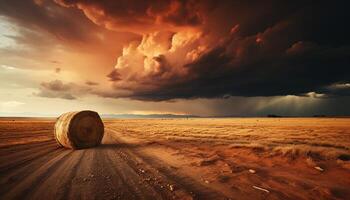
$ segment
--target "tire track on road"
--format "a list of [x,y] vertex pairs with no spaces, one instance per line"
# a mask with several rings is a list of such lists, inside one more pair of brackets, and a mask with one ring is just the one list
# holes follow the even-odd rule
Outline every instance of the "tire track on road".
[[36,199],[67,199],[66,197],[69,193],[76,174],[82,160],[84,158],[85,150],[78,150],[76,151],[72,151],[67,157],[67,159],[59,161],[60,165],[53,171],[50,176],[39,185],[32,192],[31,198]]
[[130,167],[136,170],[138,169],[134,163],[136,159],[142,160],[144,167],[151,171],[155,174],[161,175],[163,181],[169,183],[176,185],[177,188],[182,190],[189,195],[194,199],[227,199],[227,197],[220,193],[210,188],[203,185],[190,177],[181,174],[177,171],[175,171],[168,165],[155,157],[148,155],[146,155],[135,149],[128,148],[121,140],[116,138],[112,133],[116,134],[114,130],[106,127],[106,134],[114,140],[116,146],[121,145],[126,148],[120,148],[120,152],[124,153],[129,158],[135,158],[133,162],[132,159],[126,159],[126,161]]
[[57,149],[55,150],[50,152],[29,162],[24,165],[18,166],[14,168],[9,168],[8,170],[0,171],[0,186],[1,184],[0,191],[0,198],[5,193],[9,192],[19,181],[23,181],[24,180],[30,175],[33,173],[33,169],[37,169],[44,164],[49,160],[60,155],[64,150],[62,149]]
[[32,173],[9,191],[3,196],[3,199],[30,199],[31,196],[33,191],[35,191],[37,187],[47,179],[64,161],[69,158],[69,155],[73,152],[71,151],[64,151],[57,156],[50,160]]
[[151,179],[148,177],[155,177],[154,175],[150,174],[146,177],[142,175],[145,175],[139,172],[141,171],[134,166],[130,166],[130,162],[128,162],[122,157],[121,153],[118,149],[118,147],[109,147],[106,152],[107,153],[106,158],[109,162],[109,165],[107,165],[111,171],[114,170],[114,172],[117,176],[122,178],[123,182],[128,186],[129,190],[133,192],[136,195],[134,199],[166,199],[170,199],[171,196],[166,193],[160,191],[147,181],[145,180]]
[[0,156],[7,155],[12,155],[10,154],[21,152],[27,150],[33,150],[33,148],[42,147],[46,145],[53,144],[57,145],[58,146],[54,139],[50,139],[50,140],[41,141],[31,142],[20,144],[16,144],[4,145],[0,147]]
[[5,174],[9,171],[15,170],[31,162],[36,159],[48,154],[48,153],[61,149],[55,145],[50,145],[46,146],[45,146],[28,151],[23,152],[21,151],[18,153],[14,155],[5,156],[1,157],[0,172]]

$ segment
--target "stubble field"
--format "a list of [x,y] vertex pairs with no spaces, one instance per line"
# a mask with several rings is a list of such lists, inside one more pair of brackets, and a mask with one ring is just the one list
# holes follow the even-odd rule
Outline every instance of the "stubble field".
[[4,118],[0,122],[0,199],[177,199],[347,199],[350,195],[350,119],[344,118],[271,118],[179,119],[131,119],[105,120],[105,134],[102,144],[98,147],[75,151],[58,147],[53,137],[54,119]]

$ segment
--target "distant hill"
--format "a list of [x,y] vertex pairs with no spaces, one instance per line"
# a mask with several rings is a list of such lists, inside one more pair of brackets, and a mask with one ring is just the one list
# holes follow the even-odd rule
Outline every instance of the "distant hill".
[[[283,118],[304,117],[327,118],[350,118],[350,116],[344,115],[343,116],[339,115],[323,115],[317,114],[319,115],[303,116],[285,116],[273,114],[269,114],[264,116],[251,116],[231,115],[205,116],[191,115],[187,115],[165,114],[144,114],[146,115],[138,114],[100,114],[101,117],[107,119],[134,119],[141,118],[139,119],[145,118],[143,119],[154,118],[158,119],[165,118],[241,118],[258,117],[279,118]],[[0,118],[27,118],[25,117],[34,118],[56,118],[61,115],[59,114],[47,114],[31,113],[27,112],[19,113],[6,113],[0,112]]]
[[[164,114],[150,114],[146,115],[136,114],[100,114],[102,118],[130,118],[128,119],[137,118],[197,118],[200,116],[192,115],[184,115]],[[9,118],[7,117],[14,118],[32,117],[36,117],[40,118],[43,117],[47,118],[47,117],[51,118],[55,118],[59,116],[61,114],[47,114],[29,113],[0,113],[0,118]]]
[[150,114],[146,115],[136,114],[102,114],[101,117],[104,118],[125,118],[129,119],[138,118],[199,118],[199,116],[193,115],[183,115],[165,114]]

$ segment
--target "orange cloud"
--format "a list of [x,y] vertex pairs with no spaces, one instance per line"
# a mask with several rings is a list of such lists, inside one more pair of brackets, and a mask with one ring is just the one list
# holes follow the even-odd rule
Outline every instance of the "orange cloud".
[[[10,38],[22,46],[30,47],[30,59],[34,59],[33,52],[37,53],[35,59],[45,66],[43,59],[63,61],[60,66],[66,71],[74,69],[83,81],[91,80],[100,84],[91,93],[114,97],[126,97],[145,100],[169,100],[179,98],[206,98],[236,96],[268,96],[294,94],[299,95],[312,91],[319,93],[322,87],[336,83],[348,83],[349,72],[348,68],[349,46],[348,33],[338,19],[348,15],[344,6],[330,3],[320,3],[312,7],[302,2],[258,1],[252,3],[248,1],[180,0],[147,0],[143,1],[129,0],[114,1],[110,0],[55,0],[56,4],[51,1],[26,1],[22,4],[12,0],[0,7],[0,14],[9,18],[21,27],[25,27],[26,31]],[[1,58],[8,59],[6,55],[16,55],[4,47],[0,52]],[[114,88],[102,87],[107,81],[105,75],[110,72],[109,77]],[[45,87],[45,91],[58,92]],[[336,90],[342,94],[348,94],[343,90]],[[21,59],[24,54],[18,54]],[[49,92],[50,97],[56,97]],[[111,72],[114,64],[116,68]],[[70,97],[60,95],[57,97]],[[46,37],[48,42],[43,42]],[[129,42],[136,39],[139,41]]]
[[137,1],[133,2],[129,0],[118,1],[96,0],[85,1],[81,0],[55,0],[55,2],[64,7],[73,7],[82,10],[87,17],[96,24],[100,25],[112,30],[125,31],[129,31],[139,33],[151,32],[157,30],[164,30],[171,29],[175,30],[180,27],[195,26],[202,24],[204,21],[204,17],[203,4],[201,4],[196,0],[185,1],[175,0],[157,0]]
[[197,59],[206,52],[206,41],[201,37],[203,33],[193,30],[189,30],[176,33],[168,32],[156,32],[144,35],[141,42],[131,42],[128,46],[124,47],[122,55],[118,57],[115,69],[108,77],[114,82],[114,87],[118,89],[133,90],[136,88],[139,90],[151,90],[170,82],[172,83],[181,80],[185,77],[189,77],[186,64],[190,63]]

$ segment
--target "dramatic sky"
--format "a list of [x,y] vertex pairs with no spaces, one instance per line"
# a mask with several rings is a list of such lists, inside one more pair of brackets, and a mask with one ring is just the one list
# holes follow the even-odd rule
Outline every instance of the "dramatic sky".
[[350,115],[350,31],[349,24],[350,14],[348,1],[326,1],[236,0],[142,0],[0,0],[0,115],[53,115],[72,110],[91,109],[103,113],[119,114],[124,113],[144,114],[157,113],[190,114],[206,116],[230,115],[245,116],[259,116],[271,113],[281,115]]

